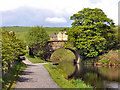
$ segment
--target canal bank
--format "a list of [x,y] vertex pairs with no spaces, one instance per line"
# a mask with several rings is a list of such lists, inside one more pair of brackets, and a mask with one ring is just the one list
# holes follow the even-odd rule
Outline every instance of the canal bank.
[[62,88],[93,88],[89,85],[86,85],[81,79],[75,80],[73,79],[69,80],[66,78],[66,74],[64,72],[63,73],[61,69],[57,70],[55,65],[49,64],[45,64],[44,66],[48,71],[53,80]]

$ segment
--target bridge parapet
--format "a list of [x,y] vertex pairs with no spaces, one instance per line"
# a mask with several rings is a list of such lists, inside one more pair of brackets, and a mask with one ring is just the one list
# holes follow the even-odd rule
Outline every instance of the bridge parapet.
[[50,49],[50,51],[53,51],[63,47],[66,42],[69,42],[67,41],[48,41],[48,44],[47,44]]

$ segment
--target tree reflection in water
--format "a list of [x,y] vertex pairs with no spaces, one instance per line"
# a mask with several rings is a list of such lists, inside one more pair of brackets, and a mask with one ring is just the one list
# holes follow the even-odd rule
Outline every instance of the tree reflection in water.
[[64,74],[65,73],[68,77],[68,79],[76,79],[80,78],[81,79],[87,84],[89,84],[93,86],[93,87],[100,88],[118,88],[118,85],[120,85],[120,73],[119,75],[120,68],[118,67],[97,67],[85,65],[81,65],[77,64],[75,65],[72,63],[67,63],[63,62],[65,63],[60,63],[57,67],[57,68],[62,70]]

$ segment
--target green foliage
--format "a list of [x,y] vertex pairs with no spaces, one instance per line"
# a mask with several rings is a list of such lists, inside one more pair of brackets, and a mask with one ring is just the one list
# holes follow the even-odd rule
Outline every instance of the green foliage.
[[62,69],[58,69],[57,71],[63,76],[64,76],[64,77],[66,80],[68,76],[66,75]]
[[38,57],[40,55],[44,55],[46,52],[43,50],[39,51],[37,53]]
[[120,49],[120,27],[117,27],[113,29],[117,32],[115,34],[117,43],[114,47],[116,48],[114,49]]
[[13,67],[9,69],[8,73],[3,76],[2,79],[2,89],[5,90],[12,90],[10,89],[14,88],[14,84],[17,82],[18,78],[22,71],[24,71],[24,69],[28,66],[22,62],[17,62],[19,63],[16,63]]
[[31,30],[31,32],[30,30],[27,36],[27,45],[28,43],[29,47],[33,48],[31,47],[34,47],[39,44],[40,47],[44,46],[48,40],[49,38],[49,37],[45,30],[41,27],[37,26],[38,27],[33,27]]
[[108,59],[101,59],[103,60],[98,60],[98,62],[100,62],[104,64],[106,64],[110,63],[110,60]]
[[30,46],[28,47],[32,49],[33,55],[37,56],[41,56],[39,57],[43,58],[45,57],[45,49],[46,51],[45,44],[46,46],[48,39],[49,41],[49,36],[44,29],[44,28],[37,26],[38,27],[34,27],[31,29],[32,30],[28,32],[26,40],[27,41],[27,45]]
[[25,46],[20,40],[16,38],[16,36],[14,32],[10,32],[3,30],[2,33],[2,67],[3,73],[9,69],[18,59],[19,61],[19,56],[20,56],[24,55],[26,51],[25,50]]
[[113,47],[116,43],[116,38],[114,34],[115,34],[115,30],[113,29],[114,25],[113,20],[108,18],[107,17],[104,12],[100,9],[97,8],[93,9],[85,8],[83,10],[78,12],[77,14],[72,14],[74,15],[70,17],[71,20],[75,20],[74,21],[72,24],[71,30],[70,28],[67,33],[69,37],[68,36],[69,41],[73,41],[74,43],[74,47],[78,47],[76,48],[80,50],[80,52],[81,56],[86,57],[84,58],[91,57],[96,57],[101,54],[102,54],[107,50],[112,49]]
[[75,85],[76,88],[90,88],[88,89],[93,90],[91,86],[84,84],[84,83],[81,79],[73,80],[74,79],[70,80],[71,83]]

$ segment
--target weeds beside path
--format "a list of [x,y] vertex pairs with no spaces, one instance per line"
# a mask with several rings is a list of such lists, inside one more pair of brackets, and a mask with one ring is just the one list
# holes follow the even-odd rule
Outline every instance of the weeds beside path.
[[24,69],[28,66],[22,62],[18,62],[12,67],[11,67],[9,71],[8,70],[8,74],[7,72],[6,74],[2,76],[2,90],[7,90],[8,88],[8,90],[12,88],[16,88],[14,87],[16,82],[17,82],[18,78],[22,71],[24,71]]

